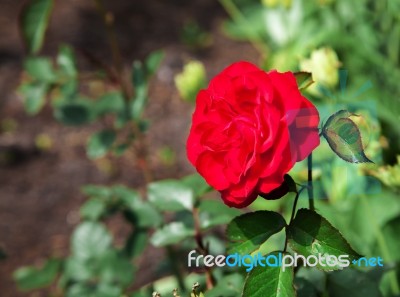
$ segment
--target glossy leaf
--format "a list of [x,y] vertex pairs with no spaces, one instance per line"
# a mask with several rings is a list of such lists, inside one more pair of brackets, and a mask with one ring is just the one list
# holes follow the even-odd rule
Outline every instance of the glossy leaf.
[[150,240],[153,245],[157,247],[167,246],[168,245],[175,244],[190,236],[194,236],[194,230],[186,227],[184,223],[180,222],[173,222],[166,225],[162,228],[156,231],[152,236]]
[[53,6],[53,0],[28,0],[23,8],[20,21],[21,31],[26,45],[30,53],[35,54],[41,49],[43,44],[45,33],[48,27],[49,21]]
[[73,233],[72,238],[72,246],[71,244],[72,254],[79,259],[86,259],[95,258],[100,256],[104,254],[111,246],[112,238],[107,229],[102,224],[94,222],[84,222],[77,227]]
[[114,131],[110,130],[104,130],[93,134],[92,135],[89,139],[87,145],[87,154],[89,158],[94,159],[99,158],[105,156],[110,149],[114,142],[116,138],[116,134]]
[[177,211],[186,209],[191,210],[194,204],[195,198],[193,190],[184,183],[178,180],[164,180],[160,181],[151,183],[148,187],[148,198],[151,203],[156,206],[159,210],[164,211]]
[[278,213],[270,211],[256,211],[258,212],[247,213],[235,218],[228,224],[226,233],[229,241],[228,246],[228,254],[237,253],[244,255],[245,254],[250,254],[257,250],[268,238],[282,230],[286,225],[284,218]]
[[312,255],[317,257],[322,257],[325,261],[321,264],[318,263],[317,267],[327,271],[340,269],[344,268],[338,262],[334,263],[326,257],[331,256],[338,257],[342,255],[349,255],[348,259],[350,262],[361,257],[358,253],[353,250],[337,229],[332,226],[327,220],[315,212],[307,209],[300,209],[297,213],[295,218],[286,230],[289,244],[292,249],[298,253],[306,257]]
[[26,291],[40,288],[45,287],[51,284],[55,279],[58,274],[61,267],[61,261],[54,259],[49,259],[43,266],[39,268],[35,267],[24,267],[20,268],[14,272],[13,277],[16,282],[19,289]]
[[352,114],[345,110],[341,110],[329,117],[322,130],[322,134],[326,139],[331,148],[339,157],[348,162],[353,163],[358,163],[373,162],[368,159],[364,152],[360,131],[355,123],[349,118]]
[[[284,272],[282,267],[268,267],[256,266],[248,275],[244,287],[242,297],[295,297],[296,295],[293,285],[294,276],[293,267],[286,267]],[[280,253],[272,253],[277,255]]]

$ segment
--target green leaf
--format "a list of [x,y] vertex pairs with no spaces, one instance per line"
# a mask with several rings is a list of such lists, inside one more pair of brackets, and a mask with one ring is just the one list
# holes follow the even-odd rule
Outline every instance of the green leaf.
[[73,49],[66,45],[60,47],[57,58],[58,69],[58,73],[60,84],[60,91],[66,100],[67,99],[73,98],[77,91],[78,85],[77,76],[78,78],[78,73],[76,63],[76,58]]
[[121,143],[123,144],[119,144],[113,148],[113,154],[118,157],[122,156],[130,146],[130,144],[126,143]]
[[173,222],[166,225],[162,228],[156,231],[152,236],[150,240],[152,244],[156,247],[160,247],[169,245],[177,243],[181,241],[186,238],[194,235],[194,230],[186,227],[184,223],[180,222]]
[[161,214],[149,203],[141,201],[137,201],[132,209],[133,210],[136,218],[136,222],[135,226],[142,228],[155,227],[157,227],[161,225],[163,219]]
[[125,186],[120,185],[116,185],[111,188],[111,193],[110,191],[108,195],[112,195],[116,197],[122,201],[124,205],[125,205],[130,209],[134,209],[135,206],[138,201],[141,201],[141,197],[138,192]]
[[65,283],[72,282],[82,282],[90,280],[95,277],[98,270],[98,264],[97,259],[83,259],[72,256],[66,260],[61,281]]
[[13,277],[17,284],[19,289],[26,291],[45,287],[50,285],[54,280],[58,274],[61,267],[61,261],[56,259],[49,259],[41,268],[33,267],[24,267],[20,268],[14,272]]
[[305,279],[296,277],[294,282],[297,294],[297,297],[319,297],[317,289],[314,287],[312,283]]
[[387,245],[388,251],[391,256],[391,260],[393,260],[400,261],[400,256],[398,252],[400,249],[400,241],[398,238],[398,234],[400,234],[400,216],[397,217],[389,221],[383,226],[382,231],[383,236],[385,239]]
[[[306,283],[311,283],[318,292],[323,292],[325,291],[326,283],[326,272],[323,271],[314,267],[306,267],[300,266],[296,272],[296,278],[300,278],[306,281],[308,282]],[[295,282],[296,284],[296,279]]]
[[140,61],[136,61],[133,63],[132,74],[132,83],[135,89],[135,95],[134,99],[131,104],[130,113],[133,119],[138,120],[144,110],[147,100],[147,87],[148,89],[146,78],[146,74],[143,65]]
[[124,248],[125,251],[129,257],[134,258],[141,255],[146,247],[148,240],[149,235],[147,230],[137,229],[135,229],[129,237]]
[[86,124],[92,121],[93,117],[92,110],[93,104],[89,100],[80,99],[69,102],[65,101],[59,102],[55,105],[55,118],[62,123],[66,125],[75,126]]
[[121,93],[119,92],[111,92],[102,96],[95,102],[94,107],[94,111],[96,115],[96,117],[100,117],[111,113],[118,113],[123,111],[125,107],[124,99]]
[[55,74],[51,60],[49,58],[39,57],[29,57],[31,58],[27,58],[24,62],[24,68],[31,77],[41,82],[47,83],[51,83],[56,81],[56,74]]
[[348,255],[347,261],[351,261],[356,260],[361,257],[358,253],[353,250],[337,229],[336,229],[324,218],[315,212],[307,209],[300,209],[297,213],[295,218],[290,225],[286,229],[288,241],[291,248],[298,253],[306,257],[312,255],[325,260],[321,265],[318,261],[317,267],[326,271],[341,269],[344,267],[336,260],[334,264],[333,260],[326,258],[329,256],[335,256],[336,258],[342,255]]
[[51,13],[53,6],[53,0],[29,0],[24,6],[22,10],[21,19],[21,23],[20,23],[22,35],[28,49],[31,54],[36,54],[42,47],[45,34],[46,30],[48,26]]
[[204,179],[203,177],[196,173],[185,177],[181,179],[182,182],[193,190],[195,196],[199,198],[201,197],[212,189],[207,183]]
[[49,87],[46,83],[38,82],[34,82],[22,85],[19,89],[23,97],[25,111],[30,115],[34,115],[38,113],[42,109],[46,102],[46,98]]
[[62,45],[59,50],[57,58],[57,62],[59,69],[60,73],[70,78],[76,78],[78,74],[76,63],[76,58],[73,50],[70,46],[64,45]]
[[148,198],[151,203],[156,206],[159,210],[164,211],[177,211],[186,209],[190,211],[192,210],[194,204],[195,198],[193,190],[181,181],[177,180],[163,180],[156,182],[150,183],[148,187]]
[[206,199],[201,201],[199,208],[200,212],[200,224],[202,229],[207,229],[216,226],[220,225],[227,224],[235,217],[242,213],[237,209],[228,207],[223,203],[217,200]]
[[382,295],[380,292],[378,283],[369,278],[365,272],[358,271],[352,268],[348,268],[341,271],[336,271],[328,274],[328,291],[330,297],[341,297],[345,296],[358,297],[381,297]]
[[117,297],[121,296],[122,292],[121,288],[115,285],[111,284],[100,283],[96,285],[90,284],[81,283],[77,283],[69,287],[66,294],[66,297],[84,297],[82,296],[89,297]]
[[147,77],[152,76],[157,70],[159,66],[165,55],[163,51],[162,50],[159,50],[151,52],[145,61],[145,68]]
[[72,253],[76,258],[82,259],[86,259],[95,258],[100,256],[104,254],[111,246],[112,238],[108,231],[102,224],[95,222],[84,222],[77,227],[73,233],[72,238],[72,243],[71,247]]
[[79,258],[74,256],[69,258],[66,262],[65,271],[63,275],[64,279],[63,280],[65,284],[72,283],[90,283],[94,288],[105,284],[114,285],[125,288],[133,282],[134,268],[129,258],[124,254],[112,248],[110,248],[100,255],[94,258]]
[[125,187],[121,186],[114,186],[113,191],[114,195],[120,199],[123,205],[127,208],[128,212],[125,214],[127,218],[136,228],[140,228],[157,227],[161,225],[162,221],[162,217],[160,213],[155,209],[153,205],[146,201],[143,201],[140,196],[137,192]]
[[218,297],[222,296],[227,297],[235,297],[239,296],[242,291],[243,287],[244,278],[241,274],[237,273],[233,273],[223,277],[223,278],[218,280],[216,286],[212,289],[207,291],[205,296],[208,297]]
[[107,206],[104,200],[97,198],[92,198],[84,203],[81,207],[80,210],[81,217],[84,219],[90,220],[94,220],[95,221],[100,219],[106,213],[107,207]]
[[293,73],[296,79],[296,80],[299,90],[303,90],[310,86],[310,85],[314,83],[313,79],[312,78],[312,74],[308,72],[296,72],[294,73]]
[[150,296],[151,291],[150,293],[149,291],[148,293],[149,289],[145,290],[147,289],[141,289],[141,291],[138,291],[134,292],[127,296],[130,297],[146,297]]
[[113,193],[113,189],[105,186],[91,185],[85,185],[87,186],[82,187],[81,191],[87,196],[91,197],[95,197],[108,199]]
[[292,192],[296,193],[297,189],[296,184],[290,175],[286,174],[285,173],[283,183],[278,187],[268,193],[259,193],[259,196],[263,197],[264,199],[271,200],[276,200],[281,198],[285,196],[288,192]]
[[244,255],[253,253],[255,251],[270,237],[274,234],[282,230],[286,225],[284,218],[278,213],[270,211],[255,211],[257,212],[247,213],[235,218],[228,224],[226,233],[229,241],[228,246],[228,254],[237,253]]
[[99,260],[100,269],[99,273],[99,277],[100,283],[107,284],[118,284],[119,286],[126,287],[130,285],[133,280],[134,270],[132,265],[130,261],[127,257],[122,254],[112,250]]
[[367,158],[364,152],[360,132],[356,124],[349,118],[352,114],[345,110],[341,110],[330,116],[322,130],[322,134],[326,139],[330,147],[339,157],[348,162],[353,163],[373,162]]
[[[269,266],[267,267],[257,266],[249,273],[245,283],[243,292],[242,296],[245,297],[295,297],[296,295],[293,285],[294,276],[293,267],[288,267],[283,271],[283,267],[273,267]],[[277,255],[280,253],[272,253]]]
[[87,146],[87,154],[89,158],[94,159],[102,157],[106,155],[107,153],[111,148],[116,138],[116,134],[114,131],[110,130],[102,130],[104,131],[97,132],[91,135],[91,136],[88,141]]

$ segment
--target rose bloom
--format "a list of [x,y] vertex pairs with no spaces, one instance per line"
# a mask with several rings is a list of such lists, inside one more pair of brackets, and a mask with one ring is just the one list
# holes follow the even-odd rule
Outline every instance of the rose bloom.
[[187,142],[187,154],[190,161],[209,184],[221,193],[222,198],[227,205],[239,208],[247,206],[260,195],[264,196],[281,186],[284,180],[284,175],[299,161],[304,160],[320,143],[318,130],[319,114],[314,105],[299,93],[295,77],[291,72],[280,73],[276,71],[265,72],[249,62],[237,62],[228,67],[212,79],[207,89],[199,91],[196,100],[196,107],[192,117],[192,125]]

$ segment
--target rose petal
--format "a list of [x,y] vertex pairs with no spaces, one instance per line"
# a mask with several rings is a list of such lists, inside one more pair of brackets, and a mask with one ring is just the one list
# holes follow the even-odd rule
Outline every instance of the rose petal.
[[202,153],[197,160],[195,165],[200,175],[202,175],[209,184],[217,190],[224,190],[230,185],[227,179],[224,174],[224,168],[225,166],[223,162],[223,153],[212,153],[207,151]]

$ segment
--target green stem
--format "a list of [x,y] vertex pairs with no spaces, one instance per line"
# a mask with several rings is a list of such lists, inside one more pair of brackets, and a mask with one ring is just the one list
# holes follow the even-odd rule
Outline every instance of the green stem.
[[[208,247],[204,245],[203,236],[200,224],[199,211],[197,207],[194,207],[192,213],[194,222],[195,230],[195,239],[199,253],[205,256],[209,253],[208,248]],[[209,267],[205,266],[206,282],[207,289],[210,290],[215,286],[215,282],[213,277],[212,274],[211,267]]]
[[[289,225],[291,224],[294,218],[296,209],[297,208],[297,204],[300,192],[297,192],[295,197],[292,209],[291,217],[290,220]],[[285,241],[283,252],[285,252],[287,251],[288,239],[287,235],[286,234]]]
[[166,250],[171,267],[176,278],[179,286],[180,290],[185,291],[185,286],[184,277],[182,273],[180,265],[178,264],[179,262],[179,257],[177,257],[176,253],[172,246],[168,246],[167,245]]
[[307,186],[309,201],[309,209],[313,211],[315,210],[314,201],[313,183],[312,168],[312,153],[308,156],[307,160],[308,170],[308,188]]
[[[365,195],[361,195],[361,200],[366,210],[366,215],[369,219],[373,227],[373,231],[375,235],[377,242],[379,248],[385,261],[391,262],[392,260],[390,252],[384,236],[378,223],[375,218],[376,217],[371,208],[369,204]],[[400,294],[400,288],[395,271],[389,271],[388,274],[391,288],[394,295]]]
[[[304,189],[304,187],[303,187],[298,191],[297,190],[296,194],[293,205],[292,209],[291,216],[289,223],[289,225],[291,224],[294,219],[297,207],[298,200],[301,193]],[[286,252],[287,248],[288,241],[288,237],[286,235],[284,249],[283,251]]]
[[[104,5],[103,0],[93,0],[96,6],[97,11],[102,18],[106,29],[107,38],[110,48],[112,54],[113,68],[124,98],[126,111],[130,109],[130,103],[132,99],[132,90],[129,83],[125,79],[124,75],[121,51],[118,42],[116,33],[114,27],[114,16],[108,11]],[[132,121],[131,126],[132,133],[135,135],[137,139],[135,149],[138,164],[142,171],[146,184],[150,183],[153,179],[149,157],[147,140],[144,134],[140,129],[137,122]]]
[[112,58],[119,81],[122,85],[121,79],[122,67],[122,59],[121,52],[118,45],[117,36],[114,29],[114,18],[112,14],[104,7],[103,0],[94,0],[95,5],[98,12],[102,19],[103,19],[104,25],[106,29],[107,39],[110,46]]

